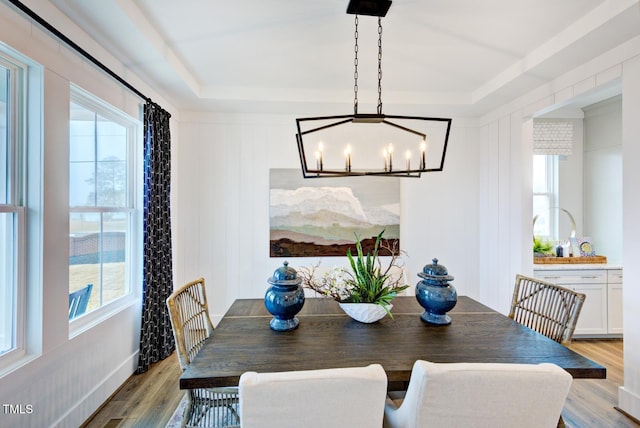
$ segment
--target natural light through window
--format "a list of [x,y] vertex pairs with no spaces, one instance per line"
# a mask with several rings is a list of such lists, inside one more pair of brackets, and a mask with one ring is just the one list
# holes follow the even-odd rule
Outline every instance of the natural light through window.
[[11,180],[10,171],[14,168],[10,165],[9,134],[8,120],[9,116],[8,108],[9,88],[9,69],[0,66],[0,163],[3,173],[0,177],[0,203],[2,207],[0,214],[0,320],[0,354],[10,350],[13,345],[13,322],[14,306],[15,262],[13,256],[16,250],[16,243],[14,227],[15,221],[15,213],[11,210],[9,190]]
[[22,311],[26,287],[23,271],[24,265],[24,235],[19,232],[25,228],[25,208],[23,204],[23,187],[24,182],[21,178],[24,172],[22,160],[23,144],[21,137],[20,124],[24,122],[21,109],[23,92],[20,85],[23,72],[21,67],[0,55],[0,230],[0,355],[22,350],[24,325],[19,315]]
[[136,126],[133,121],[128,121],[125,116],[103,105],[82,92],[73,92],[70,107],[70,161],[69,168],[70,180],[69,288],[70,296],[69,319],[73,319],[107,304],[129,293],[131,289],[130,274],[135,236],[137,229],[135,221],[135,187],[136,180],[133,165]]
[[533,155],[533,214],[538,216],[534,226],[534,236],[546,239],[551,239],[557,235],[557,210],[550,209],[557,206],[557,174],[558,156],[552,155]]

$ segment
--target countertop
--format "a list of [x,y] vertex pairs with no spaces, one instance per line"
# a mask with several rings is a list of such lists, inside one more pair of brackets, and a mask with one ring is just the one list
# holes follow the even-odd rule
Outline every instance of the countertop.
[[604,264],[533,264],[533,271],[563,270],[606,270],[623,269],[622,265],[616,264],[602,263]]

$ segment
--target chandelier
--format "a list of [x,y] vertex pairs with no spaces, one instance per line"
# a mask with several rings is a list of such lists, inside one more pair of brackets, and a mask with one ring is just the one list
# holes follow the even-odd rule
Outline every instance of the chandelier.
[[[296,138],[304,178],[338,177],[351,176],[378,176],[419,177],[426,172],[442,171],[449,137],[452,118],[421,117],[398,115],[384,115],[382,109],[382,27],[381,18],[385,16],[391,4],[391,0],[350,0],[346,13],[355,15],[354,76],[354,114],[331,116],[296,118],[297,131]],[[358,15],[378,16],[378,90],[377,113],[358,113]]]

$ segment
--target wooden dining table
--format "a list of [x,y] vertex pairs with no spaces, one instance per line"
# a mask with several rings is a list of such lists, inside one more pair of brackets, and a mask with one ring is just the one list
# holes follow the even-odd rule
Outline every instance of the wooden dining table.
[[563,368],[575,378],[606,379],[606,368],[469,297],[459,296],[456,306],[449,312],[452,322],[447,325],[428,324],[420,319],[423,309],[413,296],[400,296],[393,299],[392,317],[388,316],[377,322],[368,324],[358,322],[346,315],[334,300],[319,298],[307,298],[303,308],[297,316],[300,322],[295,330],[280,332],[269,329],[269,322],[272,317],[266,310],[263,299],[238,299],[231,306],[191,363],[180,377],[180,388],[185,389],[237,385],[240,377],[245,371],[272,372],[364,366],[378,362],[385,369],[389,382],[406,384],[409,380],[414,362],[419,359],[441,363],[471,362],[490,363],[554,363]]

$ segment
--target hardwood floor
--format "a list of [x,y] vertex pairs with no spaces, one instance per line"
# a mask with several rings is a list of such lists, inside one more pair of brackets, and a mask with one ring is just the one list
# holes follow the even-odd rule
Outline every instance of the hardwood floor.
[[[145,374],[132,376],[91,419],[82,426],[88,428],[142,427],[147,428],[164,427],[184,394],[178,387],[178,379],[180,375],[179,365],[175,354],[156,364]],[[640,425],[614,408],[617,404],[618,388],[623,383],[623,340],[575,340],[570,347],[581,354],[607,367],[607,380],[575,379],[562,414],[567,426],[575,428],[640,427]]]
[[165,426],[184,395],[184,391],[179,389],[178,380],[181,373],[177,357],[174,353],[166,359],[155,364],[144,374],[131,376],[128,380],[93,417],[83,424],[82,428],[122,428],[126,427],[155,428],[161,428]]
[[640,425],[614,408],[618,402],[618,387],[623,384],[623,340],[574,340],[570,347],[575,351],[599,363],[607,368],[607,376],[606,380],[575,379],[573,383],[562,413],[567,426],[574,427],[640,427]]

